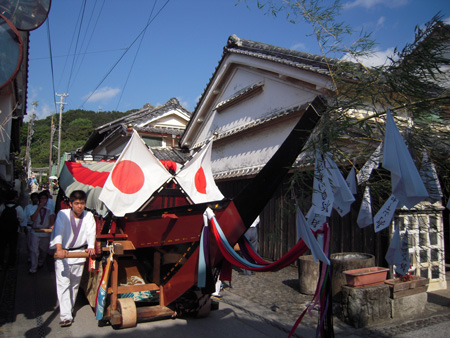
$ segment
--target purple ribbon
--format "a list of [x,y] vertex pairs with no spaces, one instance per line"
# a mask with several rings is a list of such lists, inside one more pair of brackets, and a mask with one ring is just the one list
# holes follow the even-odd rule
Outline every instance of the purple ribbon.
[[71,243],[70,242],[69,248],[72,248],[76,242],[80,231],[84,216],[84,211],[81,215],[80,220],[77,227],[74,215],[73,216],[73,211],[70,212],[70,217],[71,225],[74,236]]
[[46,208],[43,208],[39,210],[40,220],[40,225],[43,225],[45,218],[47,210]]

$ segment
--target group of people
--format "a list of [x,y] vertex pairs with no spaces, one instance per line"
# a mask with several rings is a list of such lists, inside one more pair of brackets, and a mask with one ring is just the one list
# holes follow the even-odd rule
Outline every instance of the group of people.
[[21,231],[25,232],[28,254],[28,260],[30,265],[29,274],[34,275],[39,268],[43,266],[49,254],[55,257],[55,270],[57,293],[60,309],[60,327],[71,326],[73,319],[73,308],[77,296],[79,285],[84,268],[85,258],[67,258],[69,252],[86,252],[91,256],[95,254],[95,243],[96,227],[93,214],[85,210],[87,196],[85,192],[80,190],[74,191],[70,194],[69,201],[70,209],[62,209],[55,215],[55,203],[49,191],[45,190],[39,193],[33,192],[30,196],[31,202],[24,208],[17,203],[18,195],[14,189],[6,193],[5,200],[0,206],[0,229],[4,235],[0,237],[0,269],[5,268],[5,253],[9,254],[6,264],[6,268],[14,268],[16,263],[18,235]]

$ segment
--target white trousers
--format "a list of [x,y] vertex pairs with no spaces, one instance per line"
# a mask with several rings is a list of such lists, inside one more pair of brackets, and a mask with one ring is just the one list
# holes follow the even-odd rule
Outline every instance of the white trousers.
[[27,226],[26,240],[28,256],[28,259],[31,263],[31,256],[32,238],[32,230],[31,226]]
[[68,264],[66,259],[55,259],[55,272],[58,298],[60,310],[60,317],[61,321],[66,320],[73,320],[73,316],[72,312],[75,303],[84,266],[84,263],[76,264]]
[[37,270],[38,266],[42,266],[45,262],[48,252],[49,248],[50,236],[48,235],[44,237],[40,236],[33,232],[31,234],[31,241],[30,250],[31,266],[30,270],[35,271]]

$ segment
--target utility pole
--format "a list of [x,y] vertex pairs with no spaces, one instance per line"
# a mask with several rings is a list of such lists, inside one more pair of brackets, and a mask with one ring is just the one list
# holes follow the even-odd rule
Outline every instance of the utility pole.
[[62,114],[64,106],[64,105],[68,103],[63,102],[63,98],[68,96],[70,94],[57,94],[55,95],[60,97],[60,101],[58,102],[60,105],[59,125],[58,144],[58,151],[57,170],[57,175],[59,175],[60,169],[60,161],[61,141],[61,134],[62,118]]
[[49,170],[48,177],[52,176],[51,175],[52,169],[52,153],[53,143],[54,127],[53,116],[52,114],[51,123],[51,129],[50,142],[49,159]]
[[30,153],[31,145],[31,139],[34,132],[33,129],[33,123],[35,115],[34,113],[35,111],[35,107],[38,106],[38,102],[35,100],[32,104],[33,108],[30,120],[28,126],[27,138],[26,153],[25,157],[26,165],[27,178],[28,180],[31,176]]

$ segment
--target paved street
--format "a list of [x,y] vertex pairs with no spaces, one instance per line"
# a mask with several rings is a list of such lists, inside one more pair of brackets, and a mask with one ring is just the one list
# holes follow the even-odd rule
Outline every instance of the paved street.
[[[286,337],[298,316],[312,297],[298,293],[298,268],[290,267],[274,273],[260,273],[250,276],[242,276],[233,270],[233,283],[226,283],[222,293],[223,297],[219,302],[219,310],[214,311],[206,318],[199,319],[193,318],[163,320],[137,324],[136,328],[116,330],[109,326],[99,327],[92,311],[81,291],[77,302],[75,322],[70,328],[59,328],[59,310],[57,304],[52,259],[35,275],[28,275],[28,265],[22,249],[17,269],[0,271],[2,294],[0,305],[0,337],[114,337],[119,336],[148,337],[239,337]],[[433,335],[433,338],[447,337],[450,330],[450,292],[445,290],[428,293],[428,303],[424,313],[418,318],[400,321],[390,321],[366,328],[356,329],[334,318],[334,329],[336,337],[420,337]],[[296,332],[295,337],[314,337],[317,320],[317,312],[312,310],[312,317],[306,316]]]

